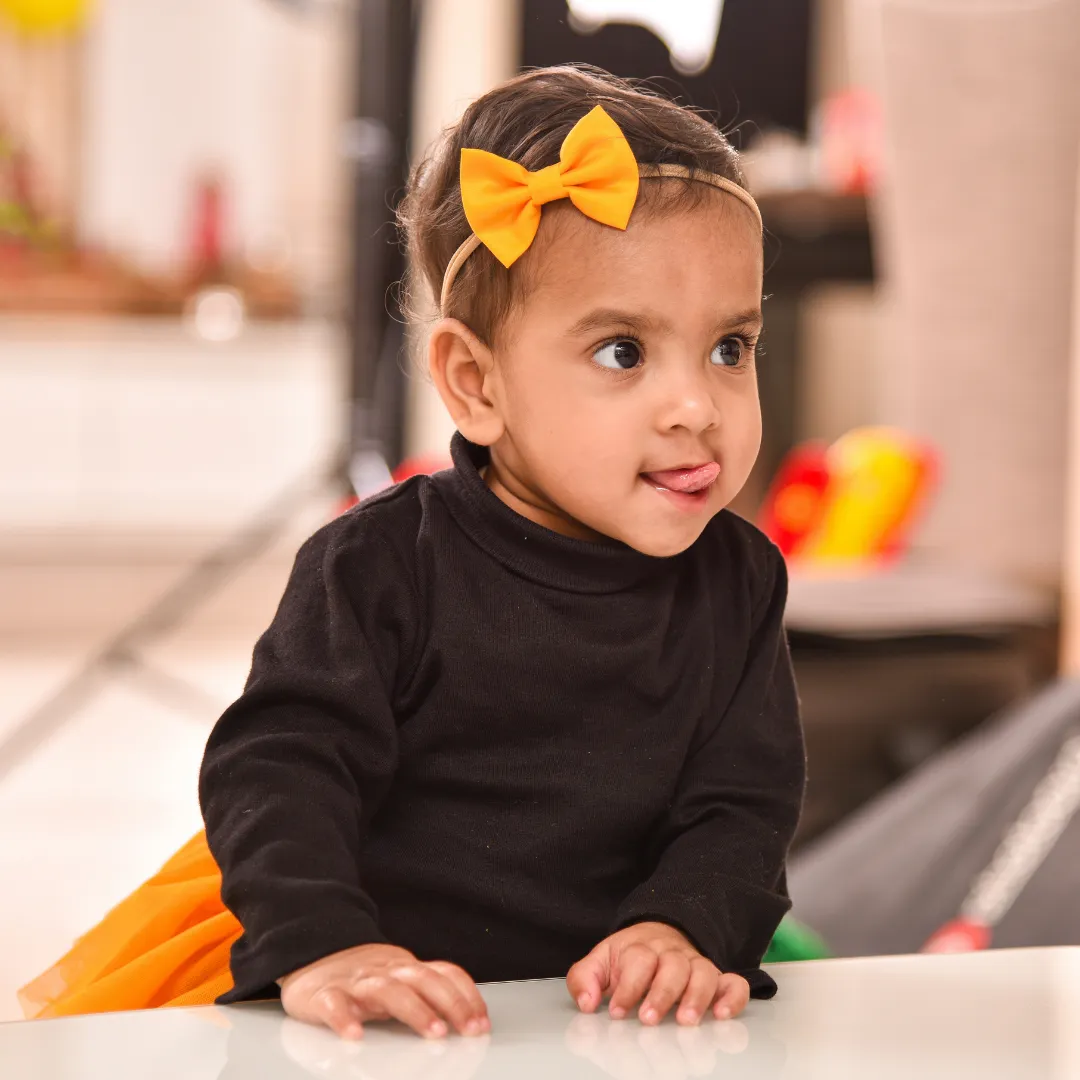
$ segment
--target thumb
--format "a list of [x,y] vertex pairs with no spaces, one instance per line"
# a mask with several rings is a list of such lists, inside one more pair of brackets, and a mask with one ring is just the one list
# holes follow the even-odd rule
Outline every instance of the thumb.
[[567,985],[569,992],[583,1012],[590,1013],[598,1008],[609,985],[611,972],[611,960],[609,943],[605,939],[585,957],[573,965],[567,975]]

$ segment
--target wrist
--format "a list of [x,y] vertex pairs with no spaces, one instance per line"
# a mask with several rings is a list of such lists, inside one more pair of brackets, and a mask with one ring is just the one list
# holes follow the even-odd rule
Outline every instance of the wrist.
[[376,957],[385,960],[395,960],[401,963],[415,962],[416,958],[410,951],[402,947],[380,942],[366,943],[330,953],[279,978],[276,982],[279,988],[285,989],[287,984],[326,964],[335,963],[342,958],[349,957],[361,962],[366,959]]
[[677,926],[661,919],[653,918],[639,920],[629,924],[627,928],[634,928],[632,927],[644,928],[659,933],[668,933],[676,935],[685,940],[689,941],[687,935]]

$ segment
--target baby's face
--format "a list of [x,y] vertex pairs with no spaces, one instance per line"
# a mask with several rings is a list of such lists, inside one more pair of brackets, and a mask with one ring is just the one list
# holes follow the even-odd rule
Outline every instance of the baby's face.
[[493,488],[509,487],[543,524],[570,535],[612,537],[650,555],[667,556],[685,550],[746,482],[760,447],[761,424],[754,353],[761,327],[762,247],[757,224],[747,210],[723,192],[707,191],[695,207],[668,211],[639,208],[625,233],[598,225],[567,205],[546,207],[538,241],[526,256],[530,284],[524,306],[510,318],[495,353],[494,389],[507,433],[493,446]]

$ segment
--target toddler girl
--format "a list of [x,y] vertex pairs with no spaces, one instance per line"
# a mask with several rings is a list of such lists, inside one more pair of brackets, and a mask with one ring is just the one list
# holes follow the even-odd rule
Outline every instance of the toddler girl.
[[[143,1004],[199,1000],[213,986],[230,1002],[280,993],[287,1012],[356,1038],[367,1020],[397,1018],[428,1037],[490,1028],[476,981],[565,976],[577,1006],[656,1024],[672,1009],[681,1024],[738,1014],[749,998],[776,990],[758,964],[786,908],[785,859],[801,805],[805,763],[795,690],[782,625],[787,580],[779,552],[753,527],[724,509],[747,480],[761,441],[754,350],[761,328],[762,222],[725,137],[696,113],[605,74],[566,67],[523,74],[477,100],[414,173],[402,211],[413,265],[441,303],[428,348],[431,376],[457,427],[451,471],[410,480],[349,511],[303,545],[273,624],[257,644],[248,685],[211,733],[199,783],[207,838],[221,881],[198,838],[160,884],[210,880],[214,888],[165,935],[110,966],[110,976],[213,918],[227,924],[180,982],[155,986]],[[233,945],[225,972],[221,943]]]

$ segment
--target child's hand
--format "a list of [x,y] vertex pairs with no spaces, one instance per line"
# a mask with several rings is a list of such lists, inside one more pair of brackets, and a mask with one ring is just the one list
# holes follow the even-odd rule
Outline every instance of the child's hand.
[[463,1035],[481,1035],[491,1030],[486,1005],[471,977],[461,968],[446,962],[421,962],[404,948],[373,943],[332,954],[280,980],[282,1003],[287,1013],[300,1020],[329,1027],[345,1039],[362,1038],[364,1021],[397,1019],[425,1037],[438,1038],[448,1034],[447,1022]]
[[718,1020],[739,1016],[749,1000],[749,984],[739,975],[722,973],[693,947],[684,935],[666,923],[646,922],[628,927],[608,937],[571,968],[567,977],[568,989],[583,1012],[592,1013],[606,996],[610,994],[610,1016],[620,1020],[644,998],[638,1016],[647,1026],[659,1023],[675,1004],[680,1003],[675,1017],[680,1024],[697,1024],[710,1007]]

